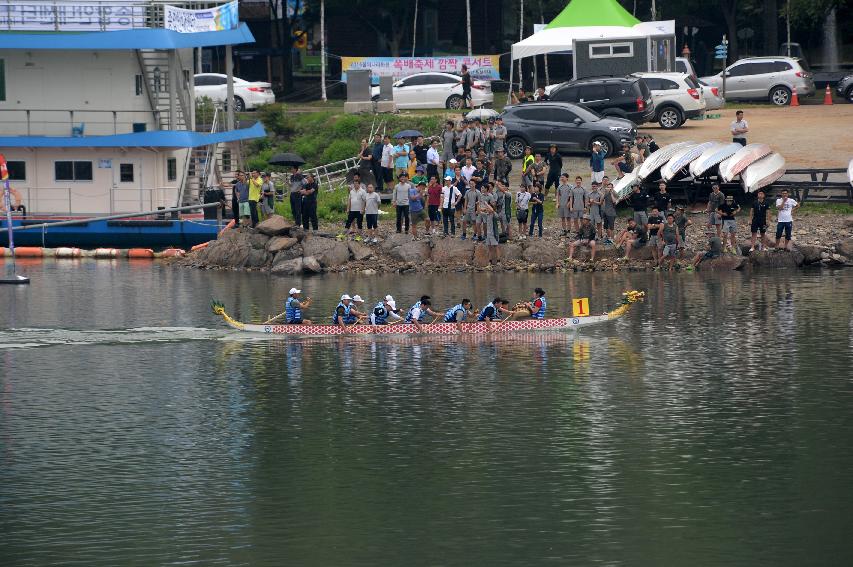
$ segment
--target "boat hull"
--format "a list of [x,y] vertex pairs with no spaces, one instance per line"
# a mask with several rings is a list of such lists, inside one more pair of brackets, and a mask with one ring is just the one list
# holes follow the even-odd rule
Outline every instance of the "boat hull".
[[[49,248],[62,247],[93,248],[133,248],[137,247],[154,248],[164,248],[173,247],[186,249],[215,239],[220,228],[216,220],[188,220],[114,220],[110,221],[96,220],[77,225],[50,227],[44,229],[14,230],[14,238],[16,246],[41,246]],[[31,219],[13,219],[12,223],[13,227],[45,223],[50,221]],[[6,220],[0,222],[0,246],[8,246],[8,237],[6,231]]]
[[691,145],[675,153],[671,159],[661,168],[661,176],[664,181],[668,182],[676,180],[689,174],[689,165],[696,159],[707,149],[712,146],[715,142],[706,142],[699,144]]
[[665,146],[652,153],[639,167],[636,171],[638,181],[655,180],[655,176],[664,165],[679,151],[688,145],[695,142],[680,142]]
[[718,170],[721,181],[727,183],[731,181],[752,163],[772,153],[772,150],[768,144],[756,143],[743,147],[730,157],[719,164]]
[[632,191],[634,186],[638,183],[636,175],[636,172],[626,173],[621,179],[618,179],[614,184],[614,189],[619,199],[622,199]]
[[771,153],[771,154],[749,165],[741,174],[742,183],[745,191],[749,193],[754,192],[773,183],[786,173],[786,164],[783,156],[777,153]]
[[852,158],[848,166],[848,172],[847,170],[849,182],[853,185],[853,160]]
[[709,148],[700,156],[690,164],[690,173],[695,179],[706,174],[712,174],[714,169],[722,162],[733,155],[744,146],[737,143],[720,143]]

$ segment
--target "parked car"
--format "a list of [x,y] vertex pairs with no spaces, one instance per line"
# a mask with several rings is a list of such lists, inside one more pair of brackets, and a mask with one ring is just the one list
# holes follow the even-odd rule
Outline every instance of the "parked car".
[[689,75],[692,79],[697,80],[698,78],[695,69],[689,59],[682,57],[676,57],[675,62],[675,71]]
[[685,73],[642,72],[631,75],[641,78],[651,92],[655,111],[655,119],[663,129],[673,129],[678,128],[691,118],[699,117],[705,110],[706,104],[698,84]]
[[754,100],[767,99],[775,105],[782,106],[790,104],[792,89],[795,88],[799,97],[813,96],[816,92],[813,77],[802,60],[796,58],[767,56],[769,57],[752,57],[739,60],[718,74],[702,78],[708,85],[722,89],[723,85],[723,73],[727,74],[724,95],[727,100]]
[[853,74],[844,77],[837,83],[836,88],[836,92],[839,97],[846,98],[848,102],[853,103]]
[[723,108],[725,105],[725,99],[722,95],[719,88],[711,86],[701,80],[696,80],[702,91],[706,104],[706,111],[718,110]]
[[549,100],[581,104],[600,115],[624,118],[638,124],[653,120],[655,113],[651,93],[643,81],[636,77],[591,77],[564,83],[552,89],[549,94]]
[[636,125],[629,120],[615,117],[603,117],[582,106],[564,102],[543,101],[507,106],[502,114],[504,125],[507,129],[507,154],[512,160],[522,157],[526,146],[531,146],[534,151],[547,151],[551,144],[556,144],[560,152],[590,152],[594,142],[599,141],[608,157],[624,144],[633,144],[636,133]]
[[[275,96],[271,88],[271,84],[266,82],[250,82],[235,77],[233,81],[234,87],[234,105],[236,111],[241,111],[254,109],[261,105],[275,102]],[[204,73],[194,75],[194,89],[196,98],[208,97],[216,102],[225,102],[227,98],[227,75],[215,73]]]
[[[397,108],[402,109],[447,108],[456,110],[462,108],[462,87],[460,83],[461,77],[452,73],[431,72],[410,75],[394,83],[393,88],[393,95]],[[478,107],[492,104],[494,99],[490,82],[485,81],[473,80],[471,93],[473,106]],[[378,100],[380,90],[378,86],[373,86],[372,91],[373,100]]]

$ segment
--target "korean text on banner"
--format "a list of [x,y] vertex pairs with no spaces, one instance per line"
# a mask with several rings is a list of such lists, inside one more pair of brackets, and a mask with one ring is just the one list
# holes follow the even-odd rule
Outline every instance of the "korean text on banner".
[[466,65],[473,78],[479,80],[488,81],[499,80],[499,55],[475,55],[471,56],[419,57],[342,57],[342,81],[346,82],[346,74],[348,70],[370,70],[373,75],[374,82],[378,82],[378,78],[384,76],[390,76],[397,80],[416,73],[431,72],[439,72],[460,74],[462,65]]
[[128,0],[124,2],[105,3],[83,0],[79,1],[59,2],[52,0],[33,0],[26,2],[7,2],[0,6],[0,31],[113,31],[149,27],[146,18],[146,0]]
[[239,25],[238,16],[238,2],[236,0],[214,8],[201,10],[194,10],[179,8],[169,5],[164,6],[165,28],[182,33],[190,33],[216,31],[221,31],[235,28]]

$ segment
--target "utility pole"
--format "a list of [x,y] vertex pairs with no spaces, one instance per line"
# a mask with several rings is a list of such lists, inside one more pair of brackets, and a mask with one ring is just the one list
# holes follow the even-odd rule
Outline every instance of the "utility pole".
[[[549,72],[548,57],[547,52],[544,56],[544,61],[545,77],[546,85],[550,85],[550,77]],[[544,13],[543,13],[541,0],[539,0],[540,18],[541,23],[545,25],[544,17]]]
[[[415,0],[414,16],[413,31],[412,48],[412,52],[411,57],[413,58],[415,57],[415,53],[417,34],[417,27],[418,7],[419,1]],[[469,56],[470,54],[470,30],[469,32]],[[469,17],[469,23],[470,21],[470,15]]]
[[466,0],[466,18],[467,38],[468,56],[471,57],[472,55],[472,42],[471,21],[471,17],[470,0]]
[[791,55],[791,37],[790,14],[790,0],[788,0],[786,4],[786,37],[787,35],[786,44],[786,48],[787,56],[790,57]]
[[657,17],[656,8],[656,4],[655,0],[651,0],[651,11],[652,21],[656,21]]
[[321,99],[323,102],[327,102],[326,81],[326,76],[325,31],[325,4],[324,0],[321,0],[320,9],[320,23],[321,45]]

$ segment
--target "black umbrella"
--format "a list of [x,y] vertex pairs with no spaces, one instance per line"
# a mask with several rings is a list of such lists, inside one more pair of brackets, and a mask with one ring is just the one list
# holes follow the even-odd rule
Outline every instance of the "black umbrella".
[[395,139],[410,138],[416,138],[423,135],[422,133],[416,130],[404,130],[394,135]]
[[306,163],[302,157],[294,153],[280,153],[282,154],[277,154],[270,159],[268,163],[271,165],[284,166],[300,166]]

